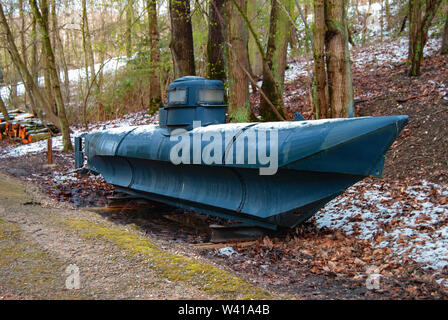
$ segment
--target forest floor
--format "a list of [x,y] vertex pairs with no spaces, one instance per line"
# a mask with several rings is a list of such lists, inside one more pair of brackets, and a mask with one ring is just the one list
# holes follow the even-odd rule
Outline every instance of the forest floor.
[[[38,249],[53,254],[66,236],[73,245],[80,238],[107,246],[121,246],[122,252],[130,252],[131,248],[118,241],[114,243],[104,235],[97,237],[100,231],[96,226],[87,236],[72,226],[59,240],[54,240],[51,249],[33,233],[34,228],[60,230],[60,219],[85,219],[110,228],[122,228],[158,245],[163,250],[170,250],[228,271],[270,296],[285,298],[326,299],[447,299],[448,293],[448,151],[448,59],[435,54],[438,42],[430,40],[420,77],[411,78],[406,75],[407,66],[401,53],[405,45],[400,40],[374,47],[353,49],[353,75],[357,116],[408,114],[410,121],[388,152],[382,178],[365,179],[331,202],[312,219],[299,228],[277,237],[266,237],[251,243],[231,244],[226,248],[200,246],[210,240],[207,226],[211,218],[193,212],[188,215],[197,221],[202,221],[203,227],[193,228],[182,220],[184,211],[148,202],[138,210],[103,210],[97,207],[106,206],[108,196],[115,196],[115,189],[100,177],[89,174],[81,177],[73,168],[73,154],[61,154],[56,140],[55,167],[46,166],[45,143],[26,146],[12,145],[5,141],[0,141],[0,169],[17,183],[33,186],[45,201],[25,201],[17,211],[0,210],[1,223],[12,223],[28,235],[24,238],[37,244]],[[79,292],[83,297],[136,298],[216,298],[221,294],[211,294],[200,285],[194,289],[188,288],[189,281],[180,281],[180,295],[175,290],[160,294],[151,285],[118,290],[120,284],[133,283],[134,279],[117,280],[117,287],[112,286],[115,277],[111,277],[111,289],[106,293],[97,294],[95,289]],[[308,101],[309,73],[310,60],[292,62],[285,94],[286,105],[292,114],[298,111],[310,120],[313,114]],[[7,276],[0,279],[0,296],[7,298],[45,298],[45,290],[32,295],[29,291],[17,291]],[[156,119],[141,112],[115,121],[96,124],[92,129],[128,125],[156,123]],[[122,256],[107,260],[98,260],[117,272],[121,268],[126,271],[127,261]],[[38,212],[43,205],[52,212],[48,227],[35,227],[47,224],[40,213],[34,217],[24,214],[30,207]],[[82,269],[87,268],[92,279],[98,274],[96,267],[84,266],[83,261],[70,255],[58,262],[72,260]],[[89,244],[73,251],[93,255],[98,253]],[[160,277],[172,281],[163,271],[151,269]],[[143,268],[136,259],[132,267]],[[259,97],[254,93],[251,100],[256,103]],[[82,128],[74,128],[75,133],[82,132]],[[100,280],[91,280],[93,287]],[[113,294],[115,289],[124,295]],[[85,207],[92,207],[87,215]],[[369,281],[380,286],[369,286]],[[42,239],[53,238],[47,234]],[[134,286],[140,286],[140,282],[134,282]]]

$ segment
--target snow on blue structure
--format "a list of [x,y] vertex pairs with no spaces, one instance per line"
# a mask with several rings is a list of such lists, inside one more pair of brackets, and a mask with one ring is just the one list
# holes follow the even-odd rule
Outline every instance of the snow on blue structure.
[[[186,77],[176,80],[169,88],[169,102],[162,112],[164,119],[159,126],[151,125],[120,129],[105,130],[83,135],[84,150],[76,148],[77,157],[84,152],[87,158],[87,168],[102,175],[106,181],[131,194],[191,210],[244,222],[270,229],[281,227],[294,227],[309,218],[328,202],[344,192],[347,188],[368,176],[381,176],[385,154],[407,122],[408,116],[366,117],[304,121],[225,124],[225,108],[223,94],[212,92],[200,93],[201,90],[225,90],[218,82],[196,77]],[[170,97],[176,100],[176,104],[170,104]],[[166,114],[174,120],[171,126]],[[182,94],[176,84],[182,84]],[[212,99],[212,103],[208,103],[205,97]],[[184,106],[189,110],[189,114],[185,113]],[[210,115],[216,115],[214,122]]]

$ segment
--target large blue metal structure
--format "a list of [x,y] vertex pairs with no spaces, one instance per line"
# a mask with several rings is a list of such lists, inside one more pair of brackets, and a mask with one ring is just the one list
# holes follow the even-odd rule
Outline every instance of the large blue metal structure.
[[[221,82],[195,77],[185,77],[172,82],[168,92],[168,105],[160,111],[160,124],[119,129],[104,130],[86,134],[76,139],[76,166],[82,167],[84,154],[87,158],[87,168],[103,175],[106,181],[128,193],[191,210],[241,221],[266,228],[293,227],[306,220],[327,203],[342,193],[350,186],[370,175],[381,176],[385,153],[407,122],[408,116],[367,117],[305,121],[225,124],[224,89]],[[181,161],[173,161],[173,156],[179,158],[182,153]]]

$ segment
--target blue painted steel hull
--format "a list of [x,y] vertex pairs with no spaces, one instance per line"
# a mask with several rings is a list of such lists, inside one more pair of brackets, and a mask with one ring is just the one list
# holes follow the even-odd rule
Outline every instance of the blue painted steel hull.
[[[349,187],[369,175],[381,176],[385,153],[407,122],[408,116],[390,116],[311,121],[212,125],[187,131],[184,135],[193,138],[193,134],[228,134],[231,139],[223,140],[221,153],[223,164],[207,164],[204,159],[195,159],[193,146],[190,151],[190,164],[173,164],[170,160],[170,152],[179,140],[170,138],[169,132],[165,129],[153,126],[144,126],[121,130],[114,129],[95,132],[84,136],[88,168],[103,175],[106,181],[129,193],[137,194],[150,199],[192,210],[251,223],[267,228],[293,227],[307,219],[327,203],[342,193]],[[248,156],[252,150],[257,155],[257,145],[249,142],[250,133],[259,134],[273,129],[278,132],[278,169],[275,175],[260,175],[260,168],[266,167],[258,157],[252,162]],[[244,161],[237,163],[237,153],[235,148],[241,141],[244,148]],[[196,150],[203,151],[211,141],[206,139],[195,146]]]

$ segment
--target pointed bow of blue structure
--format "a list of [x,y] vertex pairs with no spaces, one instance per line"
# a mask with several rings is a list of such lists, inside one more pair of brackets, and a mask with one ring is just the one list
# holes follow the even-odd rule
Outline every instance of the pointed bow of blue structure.
[[[381,176],[385,153],[407,122],[408,116],[389,116],[309,121],[231,124],[213,125],[186,130],[177,135],[172,135],[165,129],[153,125],[122,129],[103,130],[84,136],[88,168],[102,174],[107,181],[131,193],[188,209],[253,223],[268,228],[280,226],[293,227],[308,218],[329,201],[343,193],[345,189],[369,175]],[[260,169],[270,166],[261,162],[259,138],[264,135],[272,149],[265,153],[274,151],[271,142],[272,132],[276,132],[278,156],[275,174],[267,175],[260,174]],[[204,157],[195,160],[195,154],[202,154],[212,142],[204,137],[223,137],[217,152],[223,161],[209,164]],[[169,155],[179,142],[181,137],[189,140],[187,163],[174,164]],[[194,139],[198,140],[199,149],[195,150]],[[238,154],[238,145],[243,148],[243,155]]]

